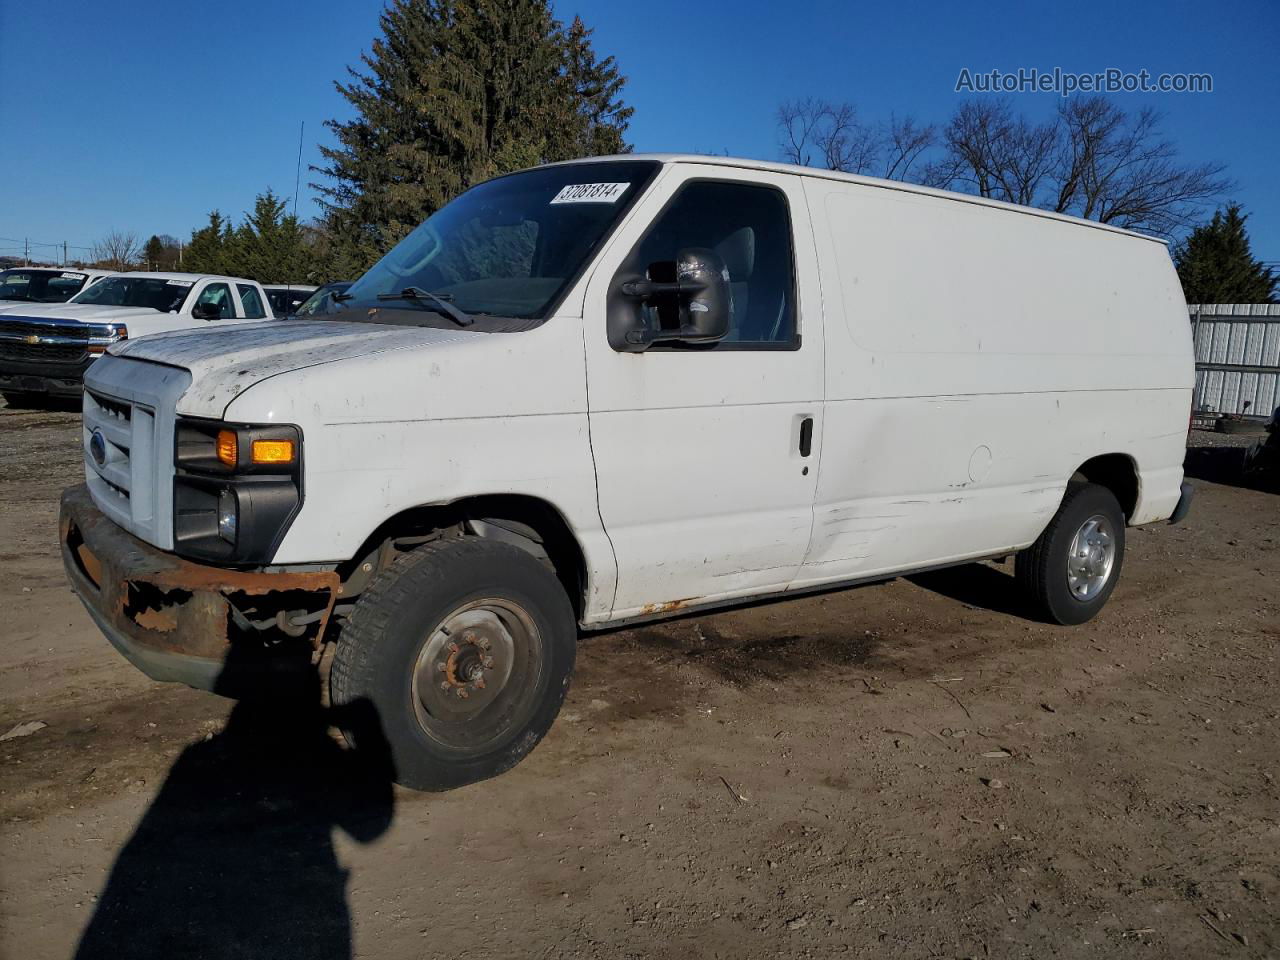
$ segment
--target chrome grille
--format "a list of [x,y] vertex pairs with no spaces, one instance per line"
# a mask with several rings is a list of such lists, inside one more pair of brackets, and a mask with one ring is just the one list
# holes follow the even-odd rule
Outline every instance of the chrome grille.
[[73,320],[58,318],[37,319],[13,314],[0,315],[0,359],[18,362],[47,362],[56,363],[81,362],[91,353],[100,353],[110,344],[120,339],[126,328],[120,324],[80,322]]
[[172,492],[175,404],[190,382],[190,374],[183,370],[109,355],[94,363],[86,374],[82,429],[87,483],[96,503],[112,520],[141,539],[165,549],[172,548]]

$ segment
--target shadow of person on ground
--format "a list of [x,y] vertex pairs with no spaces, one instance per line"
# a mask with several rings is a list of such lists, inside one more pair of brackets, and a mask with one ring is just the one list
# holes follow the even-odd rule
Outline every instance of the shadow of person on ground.
[[915,585],[970,606],[1039,622],[1021,592],[1013,575],[979,563],[974,563],[909,576],[905,579]]
[[[160,791],[117,858],[75,955],[83,960],[149,958],[273,958],[350,958],[352,950],[351,923],[346,897],[347,874],[337,861],[332,834],[338,827],[359,842],[372,842],[390,826],[394,804],[390,755],[375,712],[367,702],[332,709],[322,706],[318,676],[314,670],[270,678],[270,689],[235,704],[221,733],[187,747],[172,767]],[[328,731],[340,721],[356,731],[360,751],[346,749]],[[218,685],[245,690],[239,665],[229,658]]]

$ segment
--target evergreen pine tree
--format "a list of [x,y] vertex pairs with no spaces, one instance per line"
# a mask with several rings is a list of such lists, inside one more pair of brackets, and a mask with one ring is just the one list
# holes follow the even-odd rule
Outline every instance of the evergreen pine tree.
[[1186,301],[1193,304],[1212,303],[1272,303],[1278,279],[1269,268],[1253,257],[1245,224],[1247,217],[1238,204],[1229,204],[1225,211],[1217,211],[1210,222],[1195,229],[1175,252],[1175,262]]
[[577,18],[568,29],[553,18],[548,0],[392,0],[380,17],[381,34],[362,58],[367,74],[350,68],[349,81],[336,87],[355,110],[354,120],[328,122],[338,146],[320,148],[327,165],[317,169],[328,181],[316,186],[323,198],[325,223],[334,257],[367,267],[412,228],[469,186],[495,175],[539,163],[627,149],[622,137],[632,112],[619,98],[625,82],[612,56],[599,61],[590,45],[590,31]]
[[220,274],[257,280],[263,284],[323,282],[328,279],[323,253],[294,215],[285,213],[288,204],[269,189],[256,197],[253,210],[237,228],[217,211],[210,212],[208,224],[193,232],[184,257],[184,269],[193,272]]
[[188,272],[214,274],[221,274],[225,272],[224,267],[226,258],[225,241],[226,233],[230,225],[217,210],[210,212],[208,223],[203,227],[193,231],[183,256],[183,269]]
[[166,248],[158,235],[152,235],[148,240],[144,248],[143,257],[146,270],[164,270],[163,262],[166,258]]
[[235,233],[232,243],[236,268],[235,274],[267,283],[303,283],[316,273],[304,235],[296,217],[286,213],[287,201],[277,197],[270,189],[256,198],[254,208]]

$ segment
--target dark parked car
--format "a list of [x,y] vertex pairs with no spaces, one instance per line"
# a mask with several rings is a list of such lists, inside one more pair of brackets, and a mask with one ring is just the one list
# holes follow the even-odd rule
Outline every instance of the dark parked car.
[[340,308],[340,301],[336,300],[334,296],[344,293],[353,283],[345,281],[326,284],[318,289],[303,303],[296,310],[293,315],[299,317],[308,317],[327,314]]
[[314,285],[270,285],[264,284],[273,315],[277,318],[292,316],[297,310],[317,289]]
[[1268,436],[1254,443],[1247,452],[1244,465],[1244,477],[1251,483],[1280,490],[1280,407],[1277,407],[1266,427]]

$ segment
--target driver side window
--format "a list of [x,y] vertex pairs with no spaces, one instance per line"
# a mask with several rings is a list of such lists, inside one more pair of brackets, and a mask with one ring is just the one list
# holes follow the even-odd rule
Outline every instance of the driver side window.
[[[795,312],[795,292],[790,220],[785,196],[773,187],[717,181],[693,181],[685,185],[658,218],[631,258],[654,281],[675,280],[675,257],[686,248],[711,248],[721,257],[728,272],[733,305],[729,333],[717,346],[732,345],[739,349],[790,349],[798,345]],[[646,318],[654,328],[670,328],[678,322],[674,303],[645,304]]]
[[198,297],[197,304],[204,305],[210,304],[218,307],[218,319],[230,319],[236,317],[229,288],[225,283],[212,283],[207,286]]

